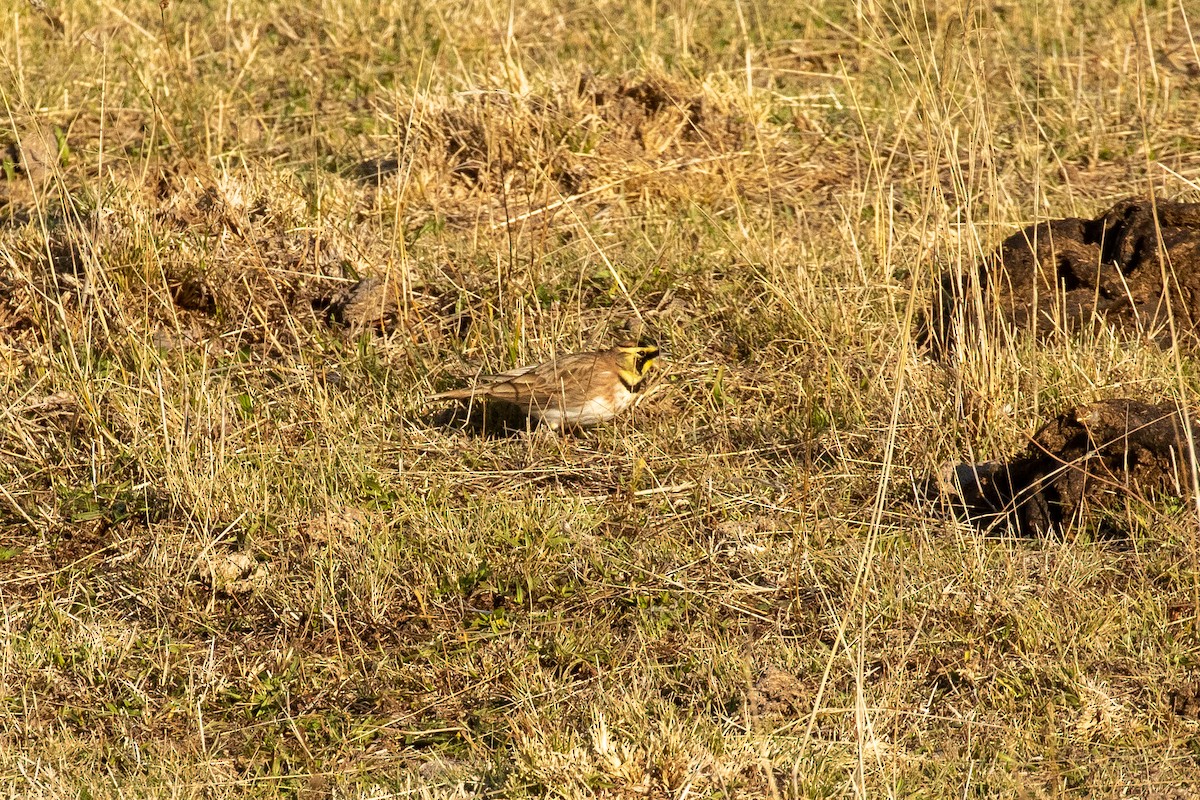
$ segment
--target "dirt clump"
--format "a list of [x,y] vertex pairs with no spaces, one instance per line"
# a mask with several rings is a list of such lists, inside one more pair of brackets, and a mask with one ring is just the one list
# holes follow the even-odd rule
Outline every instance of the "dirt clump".
[[747,704],[750,712],[757,716],[796,717],[804,713],[811,706],[810,691],[797,677],[790,673],[770,666],[748,693]]
[[1192,414],[1190,438],[1180,408],[1174,403],[1151,404],[1131,399],[1115,399],[1078,407],[1050,421],[1038,430],[1023,453],[1006,462],[949,465],[931,483],[932,491],[958,513],[982,529],[1006,528],[1023,536],[1065,531],[1077,525],[1093,526],[1098,533],[1119,535],[1128,530],[1129,515],[1140,507],[1144,509],[1158,499],[1191,497],[1192,465],[1190,441],[1200,440],[1200,426]]
[[44,189],[49,184],[61,162],[61,147],[56,137],[62,134],[47,126],[35,125],[29,127],[18,142],[9,147],[9,156],[13,162],[29,179],[38,189]]
[[[1171,344],[1170,316],[1180,336],[1200,337],[1200,204],[1128,198],[1094,219],[1066,218],[1034,224],[1007,238],[994,252],[966,273],[943,272],[918,336],[940,353],[951,348],[958,337],[965,343],[971,339],[965,333],[982,325],[994,333],[1002,329],[1027,329],[1041,337],[1057,331],[1070,332],[1093,329],[1103,322],[1129,332],[1144,335],[1163,346]],[[977,291],[983,302],[974,301]]]
[[231,597],[260,590],[266,586],[270,570],[267,565],[258,561],[253,555],[242,552],[234,552],[208,559],[205,570],[200,573],[201,582],[222,594]]
[[1184,683],[1171,691],[1169,696],[1172,711],[1181,718],[1189,720],[1200,720],[1200,679],[1193,679]]

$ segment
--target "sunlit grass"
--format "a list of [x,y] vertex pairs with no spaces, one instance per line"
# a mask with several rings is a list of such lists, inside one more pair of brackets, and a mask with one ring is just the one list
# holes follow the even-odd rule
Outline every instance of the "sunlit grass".
[[[1017,227],[1049,217],[1097,213],[1124,195],[1200,198],[1196,23],[1181,6],[1001,3],[964,13],[956,6],[673,4],[377,5],[331,0],[316,4],[9,4],[0,38],[5,157],[0,206],[0,777],[13,796],[573,796],[738,797],[1155,795],[1195,781],[1195,713],[1182,713],[1196,677],[1194,519],[1178,508],[1148,509],[1125,542],[993,540],[941,518],[914,490],[939,463],[1010,455],[1047,416],[1098,397],[1187,395],[1196,386],[1191,355],[1114,338],[990,341],[946,366],[917,347],[914,332],[936,272],[967,268]],[[655,334],[673,357],[662,387],[635,411],[584,435],[484,438],[438,424],[421,397],[474,375],[610,343],[633,332]]]

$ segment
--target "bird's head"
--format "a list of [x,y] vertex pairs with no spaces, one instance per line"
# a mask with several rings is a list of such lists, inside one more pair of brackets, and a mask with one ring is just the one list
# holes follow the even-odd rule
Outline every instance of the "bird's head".
[[632,388],[638,387],[645,379],[656,363],[660,356],[660,350],[656,343],[627,341],[617,344],[613,349],[617,363],[618,373],[622,381]]

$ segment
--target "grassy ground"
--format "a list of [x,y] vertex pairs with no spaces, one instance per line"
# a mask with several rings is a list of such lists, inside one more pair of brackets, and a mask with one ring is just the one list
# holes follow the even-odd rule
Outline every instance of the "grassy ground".
[[[1168,508],[1138,511],[1122,541],[984,539],[922,502],[913,487],[944,460],[1009,455],[1048,414],[1113,395],[1196,397],[1195,355],[1113,338],[996,342],[940,366],[914,345],[915,319],[937,271],[967,266],[1019,226],[1048,217],[1096,213],[1126,194],[1200,200],[1200,17],[1179,4],[1008,1],[983,5],[706,2],[554,4],[295,2],[25,4],[0,3],[0,144],[12,144],[0,188],[0,780],[10,797],[458,796],[847,797],[1188,797],[1200,790],[1198,567],[1195,516]],[[442,425],[421,397],[473,375],[607,343],[647,331],[671,349],[671,372],[637,411],[585,435],[482,438]]]

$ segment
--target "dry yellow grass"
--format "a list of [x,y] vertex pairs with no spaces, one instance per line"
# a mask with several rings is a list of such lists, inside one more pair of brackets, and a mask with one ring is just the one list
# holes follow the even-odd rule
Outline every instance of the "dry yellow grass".
[[[7,160],[0,185],[0,784],[11,797],[417,796],[924,797],[1192,796],[1198,789],[1196,518],[1181,509],[1150,509],[1125,541],[983,539],[917,500],[912,487],[947,458],[1006,456],[1050,413],[1116,394],[1195,398],[1194,353],[1101,337],[988,343],[948,370],[914,345],[915,318],[938,270],[968,267],[1008,233],[1035,219],[1099,211],[1126,194],[1200,199],[1200,19],[1183,3],[850,4],[371,4],[351,1],[125,5],[67,1],[3,5],[0,69]],[[633,413],[586,435],[480,438],[436,424],[420,399],[455,378],[605,345],[632,332],[656,334],[674,362],[665,387]]]

